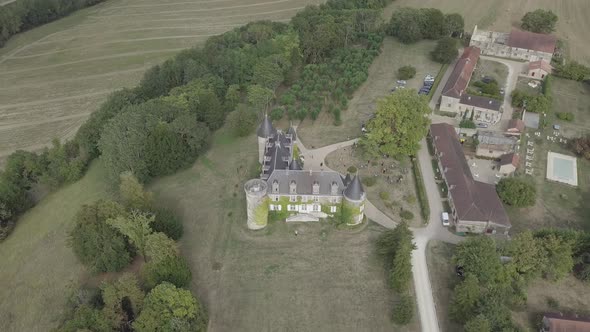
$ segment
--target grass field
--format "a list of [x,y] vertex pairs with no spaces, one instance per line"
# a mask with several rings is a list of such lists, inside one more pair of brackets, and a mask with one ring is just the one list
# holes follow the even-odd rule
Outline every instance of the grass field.
[[[338,230],[328,223],[292,224],[273,222],[264,230],[254,232],[246,230],[245,200],[242,185],[252,172],[257,154],[255,137],[235,141],[222,133],[217,133],[215,147],[190,169],[157,181],[151,187],[160,203],[174,209],[185,221],[185,235],[181,240],[182,252],[189,260],[194,275],[192,288],[207,306],[210,314],[210,331],[274,331],[278,329],[287,331],[419,331],[416,322],[407,327],[396,327],[391,323],[390,314],[394,298],[387,286],[383,262],[374,252],[373,241],[384,229],[372,223],[353,230]],[[293,235],[297,228],[299,236]]]
[[354,94],[347,109],[341,112],[342,126],[333,126],[333,116],[323,111],[316,120],[306,119],[298,127],[298,132],[302,138],[302,142],[307,146],[321,147],[357,137],[361,135],[361,124],[367,122],[376,109],[377,100],[390,94],[390,90],[396,85],[397,71],[401,66],[410,65],[416,67],[417,72],[415,78],[407,80],[407,88],[419,89],[426,74],[437,75],[441,66],[431,60],[429,54],[435,47],[435,41],[423,41],[410,45],[405,45],[390,37],[386,37],[383,44],[381,53],[369,68],[369,76],[367,80]]
[[[533,207],[521,209],[508,208],[508,212],[513,224],[512,233],[528,229],[536,229],[544,227],[567,227],[590,230],[590,208],[587,203],[590,198],[590,161],[581,158],[577,158],[578,172],[578,187],[573,187],[563,184],[546,181],[547,152],[551,151],[568,155],[574,155],[566,144],[560,143],[558,139],[554,142],[550,142],[546,138],[553,135],[553,129],[548,128],[542,132],[541,138],[533,139],[535,130],[529,130],[530,135],[534,142],[534,162],[533,160],[534,180],[537,185],[538,195],[537,204]],[[571,112],[575,115],[573,123],[556,119],[554,114],[550,114],[550,125],[559,124],[561,135],[567,138],[577,137],[583,134],[590,133],[590,117],[589,113],[590,97],[590,88],[583,83],[554,78],[552,86],[553,106],[553,112]],[[521,150],[526,148],[526,139],[523,139]]]
[[553,10],[559,17],[556,34],[560,39],[564,40],[568,49],[569,56],[590,66],[590,46],[586,32],[590,30],[590,22],[587,18],[590,14],[590,2],[586,0],[496,0],[478,1],[476,5],[472,0],[396,0],[393,7],[388,9],[391,13],[397,7],[430,7],[437,8],[446,13],[456,12],[462,14],[465,20],[465,31],[472,31],[475,24],[480,28],[508,32],[513,27],[519,27],[522,16],[527,12],[540,8]]
[[80,206],[108,196],[107,187],[103,180],[106,175],[101,165],[95,161],[83,179],[56,192],[47,196],[40,204],[21,217],[15,230],[4,242],[0,243],[0,279],[2,283],[0,290],[0,331],[48,331],[59,324],[66,307],[66,300],[70,290],[76,288],[87,276],[83,268],[67,245],[67,232],[71,229],[74,216]]
[[143,0],[113,0],[80,11],[66,18],[15,36],[0,51],[0,144],[0,159],[18,148],[36,150],[48,144],[54,137],[61,138],[71,137],[92,111],[98,107],[111,90],[135,85],[147,68],[172,56],[182,49],[197,45],[210,36],[221,33],[251,21],[265,19],[285,21],[306,5],[323,2],[322,0],[211,0],[194,2]]

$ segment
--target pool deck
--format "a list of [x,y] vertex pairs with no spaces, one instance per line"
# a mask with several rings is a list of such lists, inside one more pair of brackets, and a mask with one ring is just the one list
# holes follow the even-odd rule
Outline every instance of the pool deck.
[[[577,159],[574,157],[553,152],[548,152],[547,165],[547,172],[546,176],[548,180],[562,183],[567,184],[573,186],[578,186]],[[569,165],[570,170],[564,169],[559,169],[567,166],[565,164]]]

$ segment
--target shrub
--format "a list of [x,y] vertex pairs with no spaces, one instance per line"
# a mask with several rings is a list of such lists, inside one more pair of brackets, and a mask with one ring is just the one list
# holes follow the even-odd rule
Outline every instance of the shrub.
[[371,177],[366,177],[362,179],[362,182],[365,186],[370,187],[376,184],[377,180],[377,178],[375,177],[369,176]]
[[416,203],[416,197],[413,195],[408,195],[404,196],[404,199],[407,203],[412,204]]
[[394,306],[392,318],[395,323],[400,325],[404,325],[408,324],[412,320],[414,313],[414,309],[415,305],[414,300],[409,294],[406,293],[401,295],[398,303]]
[[156,213],[155,221],[151,225],[154,232],[161,232],[165,234],[173,240],[177,240],[181,238],[183,234],[183,225],[181,220],[175,216],[173,212],[167,209],[159,209]]
[[457,41],[450,37],[444,37],[438,41],[435,49],[431,53],[432,58],[433,60],[442,64],[450,64],[458,55]]
[[413,213],[410,211],[406,210],[402,210],[401,212],[400,210],[400,217],[405,220],[412,220],[414,217]]
[[385,191],[381,191],[379,194],[380,198],[384,201],[388,201],[390,198],[390,193]]
[[572,147],[574,151],[577,155],[581,156],[588,160],[590,160],[590,135],[586,136],[577,138],[572,141]]
[[554,310],[555,310],[559,308],[559,303],[555,298],[551,297],[547,297],[547,299],[546,299],[548,307]]
[[422,175],[420,170],[420,166],[417,158],[412,158],[412,167],[415,179],[416,186],[417,192],[418,200],[420,204],[421,214],[424,221],[426,223],[428,222],[430,214],[430,209],[426,193],[425,185],[424,184]]
[[348,167],[347,172],[351,174],[356,174],[358,170],[357,167],[353,166],[349,166],[351,167]]
[[574,116],[573,113],[569,112],[557,112],[556,115],[558,119],[566,121],[570,121],[570,122],[574,120]]
[[398,78],[402,80],[407,80],[415,77],[416,73],[416,68],[412,66],[407,65],[407,66],[400,67],[398,70]]
[[270,114],[270,118],[274,121],[278,121],[279,120],[284,116],[285,112],[286,111],[282,108],[276,108],[272,110]]
[[536,195],[536,189],[534,185],[527,181],[521,178],[505,178],[501,179],[496,187],[499,197],[507,204],[516,207],[523,207],[535,205]]
[[466,128],[475,129],[476,127],[475,123],[471,120],[470,119],[461,120],[461,121],[459,125],[460,128]]
[[528,12],[523,16],[521,24],[522,29],[537,33],[545,33],[547,34],[555,31],[555,27],[558,20],[558,18],[556,14],[550,10],[537,9],[536,11]]
[[176,287],[183,288],[187,287],[190,283],[192,276],[189,266],[183,256],[171,256],[173,257],[168,257],[156,262],[150,262],[144,266],[142,273],[145,285],[149,289],[153,288],[164,281],[169,282],[176,286]]

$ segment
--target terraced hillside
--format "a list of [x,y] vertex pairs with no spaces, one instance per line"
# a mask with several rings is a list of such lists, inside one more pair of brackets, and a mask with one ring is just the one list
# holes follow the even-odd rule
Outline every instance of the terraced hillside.
[[205,0],[197,1],[165,0],[113,0],[81,11],[66,18],[16,36],[0,51],[0,149],[0,160],[16,149],[36,150],[45,146],[55,137],[64,138],[71,136],[109,93],[115,89],[136,84],[146,69],[183,49],[200,43],[210,36],[218,34],[251,21],[265,19],[285,21],[307,5],[322,2],[321,0]]

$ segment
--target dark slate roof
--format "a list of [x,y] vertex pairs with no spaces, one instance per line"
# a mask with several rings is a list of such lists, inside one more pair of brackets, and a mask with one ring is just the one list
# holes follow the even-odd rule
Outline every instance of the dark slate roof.
[[276,130],[273,126],[271,121],[267,114],[265,115],[263,120],[259,126],[257,130],[257,136],[260,137],[266,138],[276,134]]
[[463,94],[460,99],[460,103],[466,105],[473,106],[490,110],[499,111],[503,102],[491,98],[480,96],[476,96],[467,94]]
[[346,177],[343,178],[343,182],[345,186],[349,186],[348,185],[351,181],[351,177],[349,173],[347,173]]
[[344,196],[349,199],[357,201],[362,200],[364,192],[360,179],[358,175],[354,177],[350,183],[346,188],[344,192]]
[[456,98],[460,98],[463,93],[466,89],[470,80],[481,52],[479,48],[471,46],[473,47],[467,47],[457,62],[442,91],[442,95]]
[[536,33],[514,29],[510,33],[508,40],[507,45],[513,47],[532,50],[549,53],[554,53],[556,46],[557,42],[557,38],[552,35]]
[[298,160],[297,159],[293,159],[291,163],[289,165],[289,170],[302,170],[302,168]]
[[430,125],[431,135],[442,167],[459,220],[472,221],[490,222],[507,227],[511,226],[509,219],[493,185],[480,182],[474,180],[454,127],[448,124],[442,123]]
[[297,171],[289,170],[275,170],[267,180],[268,186],[267,193],[272,194],[273,181],[277,181],[279,185],[279,194],[284,195],[290,195],[289,186],[292,180],[296,182],[296,191],[298,195],[313,195],[313,183],[316,182],[319,184],[319,195],[332,195],[332,183],[336,183],[338,187],[337,195],[341,195],[345,187],[339,173],[332,171],[305,171],[301,170]]
[[287,132],[288,135],[292,135],[292,140],[294,143],[297,139],[297,135],[294,127],[290,126]]
[[270,157],[270,161],[265,161],[263,165],[263,173],[261,177],[264,179],[268,177],[273,171],[278,170],[287,170],[292,159],[292,152],[291,150],[292,146],[289,139],[285,137],[285,135],[280,132],[271,137],[267,139],[267,143],[271,147],[266,148],[265,157]]

